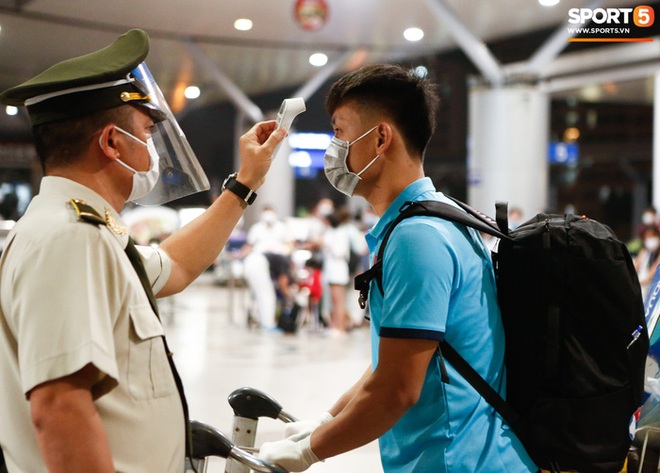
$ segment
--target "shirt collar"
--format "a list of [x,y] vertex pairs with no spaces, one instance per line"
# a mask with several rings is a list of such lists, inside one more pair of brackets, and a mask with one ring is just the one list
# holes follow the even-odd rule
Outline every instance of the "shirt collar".
[[366,238],[369,245],[372,250],[376,243],[381,240],[391,223],[398,215],[405,202],[423,200],[432,198],[431,194],[437,193],[431,178],[425,177],[417,180],[407,186],[388,207],[375,226],[367,232]]
[[[105,199],[89,188],[72,180],[66,178],[54,176],[44,176],[41,181],[39,195],[44,196],[62,197],[67,201],[70,199],[78,199],[83,201],[88,205],[94,208],[106,221],[106,225],[111,232],[117,239],[124,248],[128,242],[128,232],[124,230],[128,227],[121,217]],[[120,229],[124,229],[123,233]]]

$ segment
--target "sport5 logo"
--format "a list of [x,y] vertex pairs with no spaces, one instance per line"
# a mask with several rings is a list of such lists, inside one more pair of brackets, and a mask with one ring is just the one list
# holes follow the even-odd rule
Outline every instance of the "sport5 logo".
[[598,8],[594,9],[588,8],[571,8],[568,12],[568,22],[574,24],[584,24],[590,21],[599,25],[604,24],[612,25],[613,24],[633,24],[638,27],[651,27],[654,23],[655,16],[653,7],[646,5],[640,5],[634,8]]

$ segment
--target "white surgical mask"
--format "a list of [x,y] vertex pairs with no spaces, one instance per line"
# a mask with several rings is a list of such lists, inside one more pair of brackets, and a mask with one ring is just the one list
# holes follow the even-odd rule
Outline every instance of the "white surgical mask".
[[[150,136],[146,142],[141,140],[130,133],[115,125],[115,129],[128,136],[143,145],[147,147],[148,152],[150,159],[150,168],[146,171],[138,171],[117,158],[116,161],[129,170],[133,172],[132,190],[127,200],[133,201],[145,196],[151,192],[157,183],[159,176],[159,157],[152,138]],[[101,144],[101,138],[99,138],[99,144]]]
[[358,138],[350,142],[333,137],[324,157],[324,171],[327,178],[334,188],[348,196],[352,196],[355,189],[363,174],[380,156],[379,154],[367,164],[360,172],[356,173],[350,171],[347,166],[347,160],[350,146],[352,145],[376,129],[378,125],[376,125]]
[[655,221],[655,217],[653,213],[649,212],[645,212],[642,217],[642,223],[647,226],[652,225]]
[[271,210],[264,210],[261,214],[260,218],[264,223],[271,224],[277,222],[278,218],[276,212],[275,212]]
[[653,252],[657,250],[660,246],[660,238],[656,237],[647,237],[644,242],[644,245],[647,250]]

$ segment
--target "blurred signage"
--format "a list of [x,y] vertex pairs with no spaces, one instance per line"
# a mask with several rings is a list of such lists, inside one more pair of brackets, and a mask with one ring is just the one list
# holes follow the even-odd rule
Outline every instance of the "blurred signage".
[[296,178],[314,178],[319,170],[323,170],[323,165],[325,152],[329,145],[333,135],[328,133],[293,132],[288,138],[288,143],[291,149],[291,153],[289,156],[289,163],[294,169]]
[[576,143],[571,143],[555,141],[550,141],[548,148],[548,159],[550,164],[560,164],[565,165],[578,164],[579,148]]
[[328,18],[328,6],[325,0],[297,0],[295,4],[294,15],[297,22],[302,28],[308,31],[317,31],[324,27]]

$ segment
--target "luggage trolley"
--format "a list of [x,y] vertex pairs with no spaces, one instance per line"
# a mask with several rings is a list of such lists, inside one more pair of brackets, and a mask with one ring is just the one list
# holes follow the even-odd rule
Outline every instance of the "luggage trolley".
[[[296,422],[296,418],[284,411],[282,407],[275,399],[263,392],[254,388],[244,387],[234,391],[228,396],[228,401],[234,412],[234,422],[231,439],[216,428],[198,421],[191,421],[194,466],[198,473],[206,473],[208,457],[215,456],[226,459],[225,473],[248,473],[252,471],[262,473],[289,473],[275,464],[260,459],[254,455],[258,421],[261,416],[281,420],[285,422]],[[193,471],[186,460],[187,471]]]
[[[262,473],[287,473],[287,471],[271,463],[260,459],[243,449],[237,446],[220,431],[209,425],[193,420],[191,424],[193,448],[193,460],[197,473],[206,473],[208,464],[207,461],[208,457],[215,456],[221,457],[227,459],[227,465],[230,462],[241,467],[243,469],[234,471],[243,471],[248,472],[252,471]],[[193,471],[191,469],[186,460],[187,467],[185,471]]]
[[[259,417],[265,417],[281,420],[286,423],[299,420],[283,410],[282,406],[273,398],[260,390],[248,387],[243,387],[232,392],[228,397],[228,401],[234,412],[234,423],[232,433],[232,442],[240,448],[254,449]],[[239,460],[232,457],[227,459],[225,473],[249,473],[250,467]]]

